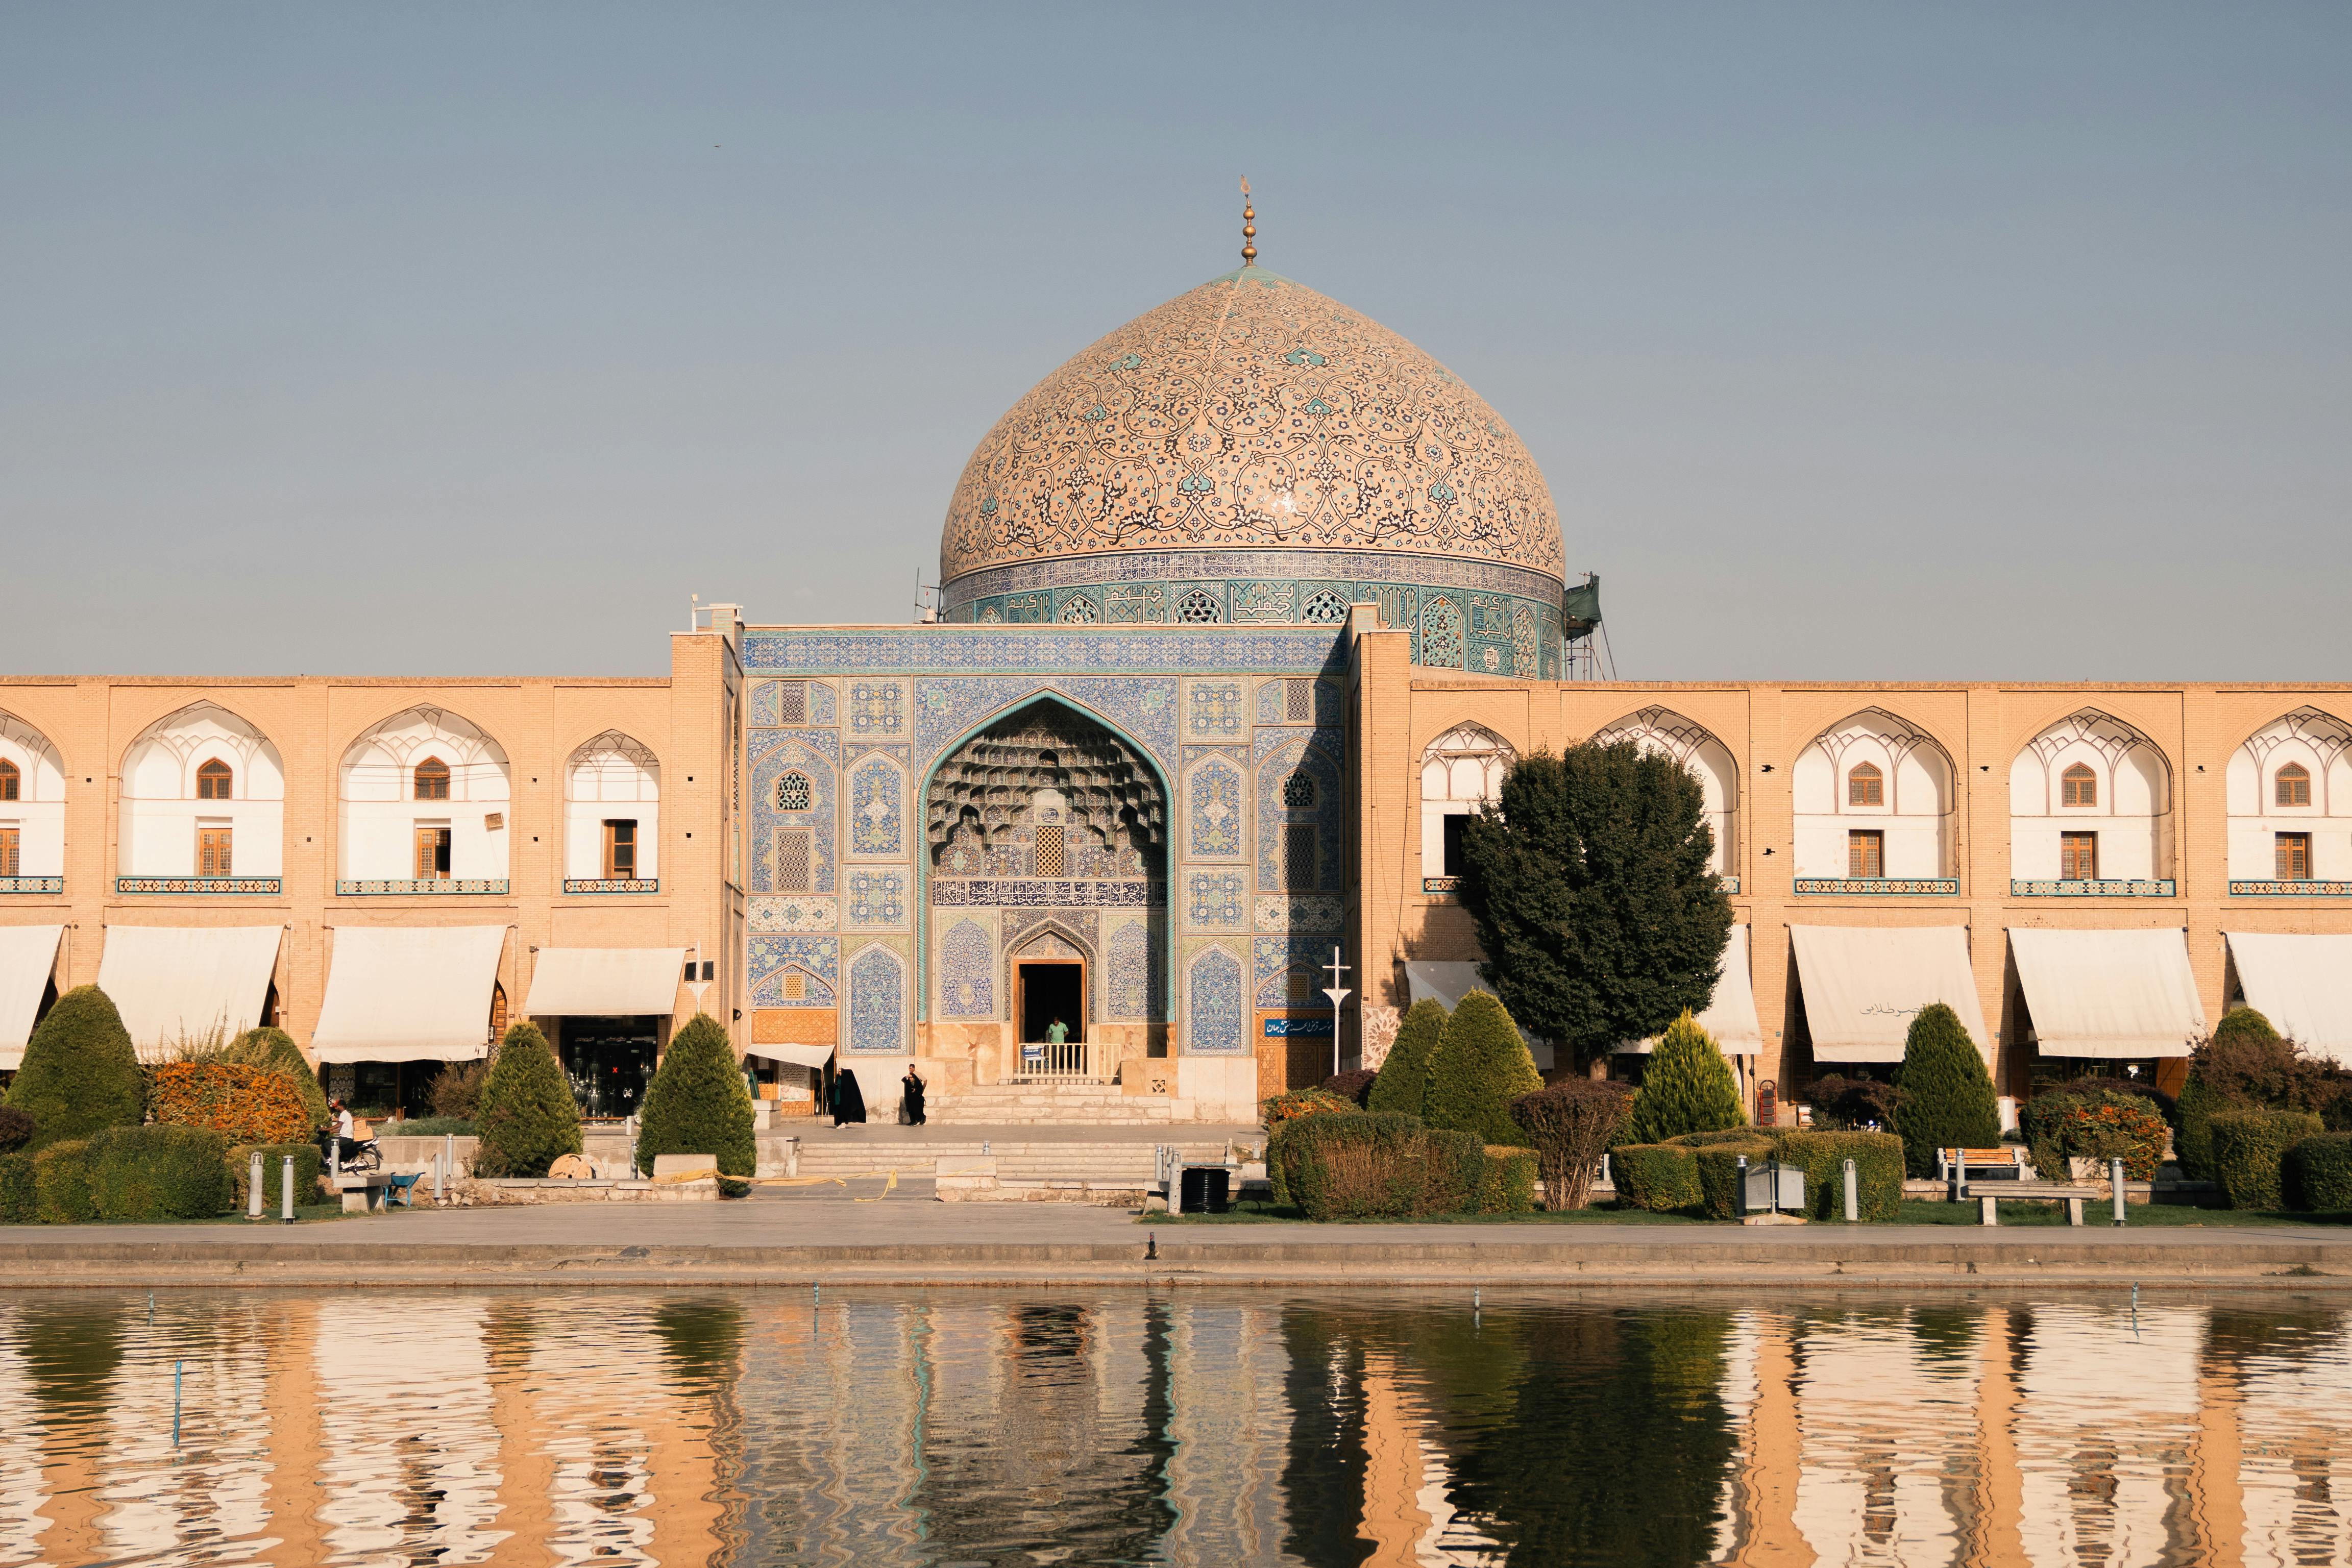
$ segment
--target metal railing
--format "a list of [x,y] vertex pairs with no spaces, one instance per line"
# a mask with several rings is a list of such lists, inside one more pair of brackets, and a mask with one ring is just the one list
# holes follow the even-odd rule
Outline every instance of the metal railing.
[[1066,1040],[1058,1044],[1048,1042],[1022,1042],[1013,1077],[1031,1081],[1092,1081],[1096,1077],[1089,1043],[1079,1040]]

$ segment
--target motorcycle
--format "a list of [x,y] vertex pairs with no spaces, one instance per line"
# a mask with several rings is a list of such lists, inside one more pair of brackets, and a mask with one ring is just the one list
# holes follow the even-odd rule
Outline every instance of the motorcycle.
[[[316,1141],[320,1152],[321,1170],[329,1173],[370,1173],[383,1169],[378,1142],[373,1139],[339,1139],[331,1121],[318,1130]],[[340,1142],[342,1146],[340,1164],[336,1157],[336,1144]]]

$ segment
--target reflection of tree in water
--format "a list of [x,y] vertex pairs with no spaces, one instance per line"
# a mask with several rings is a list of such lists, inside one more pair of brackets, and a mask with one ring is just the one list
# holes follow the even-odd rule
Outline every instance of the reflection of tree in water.
[[1441,1450],[1451,1474],[1450,1504],[1501,1546],[1509,1563],[1698,1563],[1709,1559],[1737,1436],[1720,1394],[1729,1315],[1654,1309],[1422,1313],[1360,1312],[1298,1308],[1285,1316],[1292,1431],[1283,1485],[1292,1527],[1286,1547],[1316,1565],[1362,1563],[1372,1550],[1358,1528],[1366,1515],[1366,1355],[1392,1355],[1430,1418],[1423,1438]]
[[46,1423],[85,1421],[109,1405],[105,1386],[121,1368],[124,1356],[124,1331],[119,1313],[80,1308],[36,1307],[26,1310],[18,1318],[17,1341],[30,1390],[40,1407]]
[[742,1307],[733,1301],[688,1299],[663,1301],[652,1314],[653,1328],[660,1342],[667,1371],[690,1393],[708,1393],[730,1384],[736,1376],[744,1333]]

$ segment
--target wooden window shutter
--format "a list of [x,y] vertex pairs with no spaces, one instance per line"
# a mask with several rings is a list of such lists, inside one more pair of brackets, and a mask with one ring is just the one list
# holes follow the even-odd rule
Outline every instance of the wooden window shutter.
[[451,830],[446,828],[420,827],[415,830],[415,880],[446,879],[451,873]]
[[2089,807],[2097,805],[2097,783],[2095,773],[2086,764],[2077,763],[2067,768],[2062,775],[2062,805],[2070,807]]
[[233,793],[233,772],[226,763],[213,758],[202,763],[197,770],[197,798],[204,800],[229,800]]
[[494,981],[488,1025],[488,1034],[491,1041],[495,1042],[502,1037],[508,1026],[508,1000],[501,983]]
[[2275,879],[2285,881],[2308,880],[2311,877],[2311,836],[2306,833],[2282,833],[2275,836]]
[[418,800],[446,800],[451,798],[450,784],[451,776],[448,764],[436,758],[428,758],[415,765],[413,775],[413,796]]
[[635,834],[637,824],[634,819],[611,819],[604,823],[604,848],[603,875],[607,879],[625,880],[635,879]]
[[14,878],[20,875],[19,828],[11,826],[0,829],[0,878]]
[[21,770],[12,762],[0,759],[0,800],[16,801],[21,799]]
[[205,877],[226,877],[232,875],[232,828],[225,826],[198,828],[198,875]]
[[1848,875],[1850,879],[1879,879],[1884,877],[1883,832],[1875,830],[1849,832],[1849,863]]
[[2301,763],[2290,763],[2279,769],[2274,780],[2274,804],[2283,806],[2308,806],[2312,800],[2310,773]]
[[2076,832],[2061,835],[2061,879],[2066,880],[2095,880],[2098,878],[2095,832]]
[[1884,805],[1884,777],[1880,768],[1867,762],[1856,765],[1849,773],[1849,805]]
[[1295,891],[1312,891],[1317,887],[1317,829],[1312,826],[1287,826],[1284,829],[1283,882],[1287,889]]

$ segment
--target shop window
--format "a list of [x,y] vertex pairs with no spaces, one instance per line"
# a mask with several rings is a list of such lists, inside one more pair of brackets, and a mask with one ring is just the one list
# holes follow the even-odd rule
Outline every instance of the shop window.
[[2300,881],[2312,879],[2312,836],[2307,833],[2280,833],[2275,836],[2275,879],[2284,881]]
[[451,829],[446,826],[421,826],[415,829],[415,880],[448,879],[451,874]]
[[413,797],[417,800],[446,801],[451,798],[450,786],[451,772],[446,763],[436,758],[427,758],[415,766],[413,776]]
[[1849,773],[1848,782],[1849,805],[1879,806],[1885,805],[1884,774],[1875,764],[1867,762],[1857,764]]
[[2289,763],[2279,769],[2274,778],[2274,803],[2280,806],[2308,806],[2312,800],[2310,773],[2307,769],[2298,763]]
[[2097,805],[2097,782],[2095,773],[2086,765],[2078,763],[2064,770],[2061,777],[2061,805],[2066,807],[2092,807]]
[[1848,877],[1852,879],[1879,879],[1884,877],[1884,834],[1880,831],[1849,831],[1849,856]]
[[213,758],[202,763],[196,772],[197,799],[226,801],[232,797],[233,773],[226,762]]
[[604,878],[619,881],[636,878],[636,838],[637,824],[635,819],[609,819],[604,822]]
[[232,827],[222,826],[199,826],[198,831],[197,875],[205,877],[226,877],[232,874]]
[[2097,837],[2096,832],[2069,832],[2060,835],[2061,879],[2066,880],[2095,880],[2098,879]]

